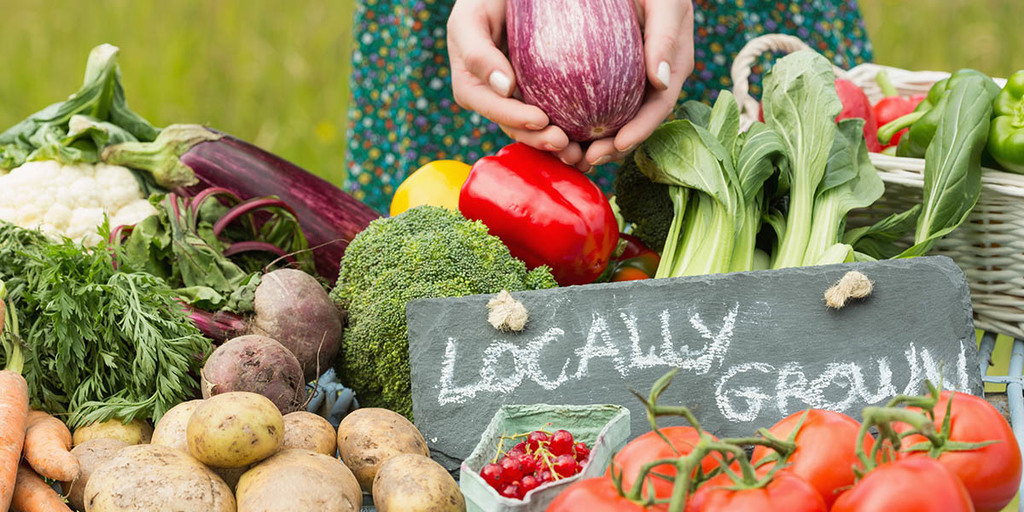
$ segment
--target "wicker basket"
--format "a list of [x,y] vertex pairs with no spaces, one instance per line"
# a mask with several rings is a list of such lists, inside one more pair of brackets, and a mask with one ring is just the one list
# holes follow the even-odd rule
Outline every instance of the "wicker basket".
[[[976,328],[1024,339],[1024,176],[985,168],[983,173],[981,195],[977,205],[965,223],[937,244],[931,253],[949,256],[963,269],[970,283]],[[908,209],[922,200],[924,160],[872,153],[870,157],[886,186],[884,197],[869,209],[852,212],[849,218],[850,227],[870,224],[890,214]],[[758,104],[749,94],[749,79],[753,63],[765,52],[781,54],[810,48],[799,39],[788,35],[773,34],[752,39],[737,55],[732,68],[733,92],[742,110],[744,127],[757,118]],[[901,95],[925,94],[933,83],[948,76],[948,72],[910,71],[872,64],[861,64],[849,70],[836,69],[837,76],[850,80],[865,90],[872,103],[883,96],[874,79],[876,74],[884,68]],[[1006,81],[995,79],[1002,86]]]

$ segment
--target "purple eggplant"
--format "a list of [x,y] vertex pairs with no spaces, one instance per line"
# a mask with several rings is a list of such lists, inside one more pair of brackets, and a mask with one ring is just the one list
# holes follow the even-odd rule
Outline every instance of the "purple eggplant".
[[212,187],[225,188],[243,200],[266,196],[275,196],[294,210],[314,255],[318,274],[332,282],[337,278],[340,260],[349,242],[373,220],[380,217],[376,211],[325,180],[273,154],[226,134],[198,125],[171,125],[161,131],[160,135],[151,143],[129,142],[106,147],[101,156],[103,162],[150,171],[156,174],[190,175],[195,178],[176,183],[177,192],[190,196]]
[[509,54],[524,101],[538,107],[546,113],[553,124],[563,129],[571,140],[582,142],[612,136],[638,112],[645,94],[646,79],[642,36],[633,0],[507,0],[506,24]]

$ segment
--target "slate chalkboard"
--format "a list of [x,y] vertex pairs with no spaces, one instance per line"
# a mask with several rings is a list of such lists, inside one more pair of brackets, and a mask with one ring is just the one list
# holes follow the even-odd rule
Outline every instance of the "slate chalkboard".
[[[719,436],[748,435],[808,406],[847,412],[857,418],[862,407],[883,402],[899,393],[920,393],[926,378],[958,390],[981,395],[983,385],[975,363],[976,347],[968,285],[961,270],[947,257],[927,257],[914,259],[581,286],[513,294],[531,312],[527,328],[521,333],[501,333],[486,323],[488,296],[417,300],[407,305],[415,423],[428,441],[434,458],[452,471],[472,451],[482,430],[502,403],[617,404],[631,408],[633,438],[650,429],[642,406],[629,389],[646,395],[652,383],[672,368],[682,368],[661,400],[690,407],[707,430]],[[876,283],[872,295],[836,311],[825,308],[823,292],[854,268]]]

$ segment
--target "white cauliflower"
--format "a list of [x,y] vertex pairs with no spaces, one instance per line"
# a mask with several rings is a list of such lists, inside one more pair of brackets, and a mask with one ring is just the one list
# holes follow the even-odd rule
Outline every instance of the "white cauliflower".
[[135,224],[157,212],[149,203],[131,171],[124,167],[102,164],[63,165],[53,160],[28,162],[4,175],[0,173],[0,219],[25,228],[38,229],[52,235],[62,235],[89,246],[99,243],[100,238],[96,231],[103,221],[105,215],[110,216],[110,227]]

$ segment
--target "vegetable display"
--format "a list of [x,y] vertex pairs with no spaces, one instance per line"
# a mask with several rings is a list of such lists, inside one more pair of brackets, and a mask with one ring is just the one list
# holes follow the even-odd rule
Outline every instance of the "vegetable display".
[[610,205],[598,187],[588,178],[550,153],[538,150],[521,143],[515,143],[500,150],[496,155],[482,158],[476,162],[460,193],[459,211],[469,219],[482,222],[491,234],[501,239],[508,247],[513,257],[523,261],[530,269],[546,266],[561,286],[592,283],[605,269],[618,240],[618,228]]
[[561,128],[571,140],[585,141],[612,136],[639,111],[646,89],[646,72],[641,31],[633,3],[627,0],[510,0],[506,4],[506,21],[509,59],[514,69],[518,87],[526,103],[537,106],[546,113],[552,124]]

